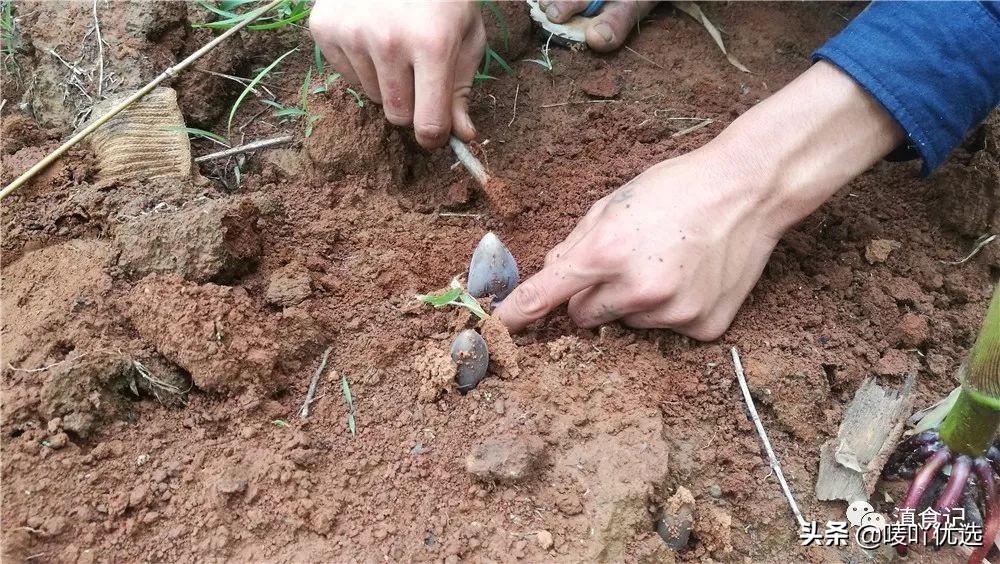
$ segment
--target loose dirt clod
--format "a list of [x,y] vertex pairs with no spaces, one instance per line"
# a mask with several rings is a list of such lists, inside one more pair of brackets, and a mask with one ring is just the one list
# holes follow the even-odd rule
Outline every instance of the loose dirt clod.
[[538,437],[528,436],[489,439],[473,446],[465,461],[466,471],[479,479],[502,482],[517,482],[527,478],[540,462],[544,444]]
[[883,263],[887,261],[891,253],[900,247],[900,242],[887,239],[874,239],[865,247],[865,258],[871,264]]
[[117,264],[127,276],[138,278],[151,274],[177,273],[189,280],[200,282],[227,282],[250,271],[255,267],[261,252],[260,233],[256,227],[257,207],[245,198],[231,200],[208,200],[193,204],[178,211],[154,211],[120,225],[115,238],[115,246],[120,252]]
[[298,262],[293,262],[273,272],[269,278],[265,295],[265,299],[269,304],[280,307],[288,307],[297,305],[309,297],[312,293],[311,278],[308,269]]

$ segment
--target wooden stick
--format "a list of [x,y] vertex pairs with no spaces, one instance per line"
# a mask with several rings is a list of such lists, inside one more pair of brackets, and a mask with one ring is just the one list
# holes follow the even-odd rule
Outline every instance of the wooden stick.
[[259,149],[265,148],[290,142],[295,138],[291,136],[282,136],[276,138],[260,140],[214,153],[201,156],[194,159],[195,164],[227,157]]
[[311,379],[306,398],[299,412],[299,417],[305,419],[309,414],[309,406],[314,400],[319,379],[319,377],[323,372],[326,366],[328,359],[333,347],[328,347],[323,354],[321,360],[320,364],[314,373]]
[[245,19],[217,37],[176,65],[167,69],[145,86],[113,108],[106,114],[93,122],[25,172],[0,191],[0,202],[62,155],[120,112],[146,95],[164,81],[175,76],[195,61],[224,41],[260,17],[286,0],[273,0],[266,5],[248,13]]
[[714,119],[708,118],[703,121],[699,123],[674,133],[670,136],[673,138],[685,135],[692,132],[707,126],[714,122]]
[[485,186],[489,178],[485,168],[479,160],[472,154],[467,145],[455,136],[450,136],[449,143],[457,158],[479,184]]
[[779,463],[776,457],[766,434],[747,385],[742,364],[736,347],[732,347],[731,351],[735,372],[752,420],[755,425],[769,459],[770,465],[778,480],[788,502],[799,524],[800,528],[805,527],[807,523],[803,517],[784,477]]

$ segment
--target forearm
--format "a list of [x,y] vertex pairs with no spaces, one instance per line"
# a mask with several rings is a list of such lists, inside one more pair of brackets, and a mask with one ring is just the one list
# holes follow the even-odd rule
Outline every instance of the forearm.
[[704,149],[714,153],[748,183],[746,196],[769,218],[776,237],[816,209],[840,188],[866,170],[903,141],[905,134],[888,112],[847,75],[829,63],[819,62],[788,85],[738,118]]

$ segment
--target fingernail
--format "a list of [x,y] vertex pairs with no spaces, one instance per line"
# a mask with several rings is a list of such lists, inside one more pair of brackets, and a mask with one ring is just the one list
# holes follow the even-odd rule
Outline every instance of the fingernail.
[[612,28],[608,24],[604,23],[598,23],[594,28],[595,32],[599,34],[605,41],[609,43],[613,42],[614,38],[614,34]]
[[551,5],[546,11],[547,18],[551,20],[555,20],[559,19],[560,15],[560,9],[555,5]]

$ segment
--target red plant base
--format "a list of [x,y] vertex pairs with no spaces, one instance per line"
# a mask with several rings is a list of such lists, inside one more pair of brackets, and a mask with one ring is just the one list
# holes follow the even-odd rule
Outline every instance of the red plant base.
[[[983,546],[976,548],[970,557],[969,562],[981,563],[993,546],[993,540],[1000,529],[1000,506],[994,472],[1000,473],[1000,448],[992,445],[985,455],[977,458],[950,452],[935,430],[917,434],[902,442],[886,465],[882,475],[888,479],[913,479],[902,504],[897,508],[900,512],[915,511],[928,490],[935,491],[940,490],[939,496],[932,506],[939,515],[947,515],[978,487],[981,497],[981,510],[985,516],[983,531]],[[904,544],[896,547],[898,554],[905,556],[908,549]],[[950,476],[945,475],[943,471],[950,464]]]

